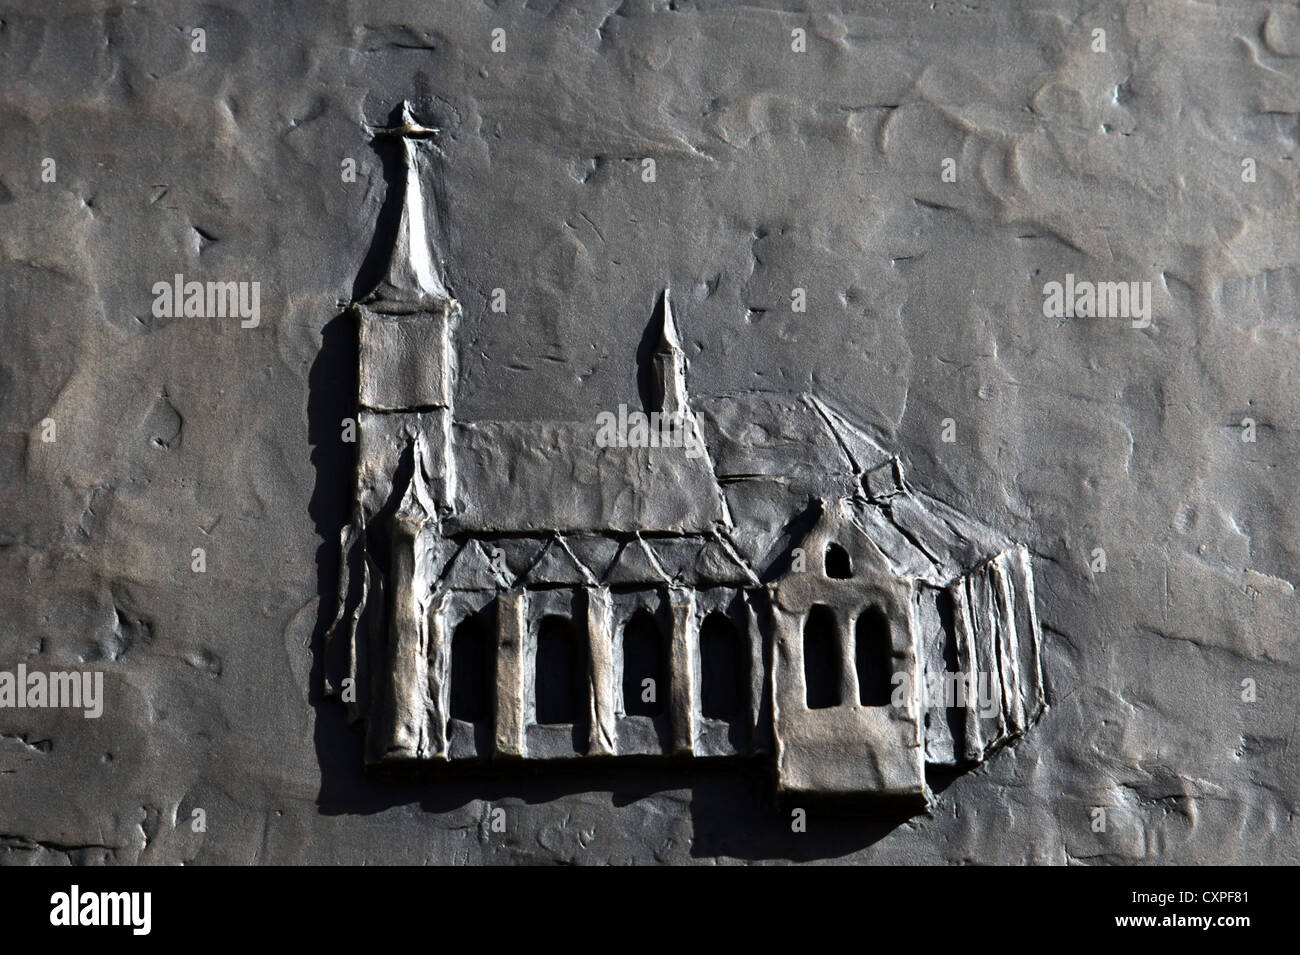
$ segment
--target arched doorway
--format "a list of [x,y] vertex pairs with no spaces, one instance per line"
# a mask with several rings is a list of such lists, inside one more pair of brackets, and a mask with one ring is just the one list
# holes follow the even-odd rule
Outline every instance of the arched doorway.
[[450,684],[450,717],[474,724],[489,722],[493,717],[495,670],[495,637],[482,612],[469,615],[455,628],[452,638]]
[[707,615],[702,625],[700,633],[701,697],[701,712],[704,717],[728,722],[736,726],[747,724],[749,703],[750,657],[749,646],[730,619],[723,613],[715,611]]
[[558,615],[547,615],[538,625],[534,674],[535,714],[537,724],[578,724],[584,722],[587,714],[586,669],[585,646],[579,638],[571,620]]
[[670,691],[670,649],[669,644],[654,615],[647,609],[641,607],[624,625],[622,635],[623,664],[622,683],[624,711],[627,715],[657,717],[666,712]]

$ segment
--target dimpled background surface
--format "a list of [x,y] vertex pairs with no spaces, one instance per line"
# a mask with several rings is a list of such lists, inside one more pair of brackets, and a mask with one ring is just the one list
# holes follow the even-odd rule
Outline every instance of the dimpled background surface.
[[[1290,3],[815,3],[567,2],[0,4],[0,668],[102,670],[105,712],[0,709],[0,859],[9,862],[984,862],[1092,863],[1300,861],[1294,816],[1300,784],[1296,578],[1300,573],[1298,461],[1300,16]],[[1031,548],[1050,707],[1030,735],[971,774],[940,780],[930,813],[810,809],[807,833],[793,833],[761,767],[708,765],[396,784],[363,776],[360,740],[334,701],[319,702],[321,611],[332,614],[337,532],[346,517],[352,450],[339,437],[355,393],[353,330],[339,316],[370,264],[388,182],[366,131],[409,97],[420,120],[439,127],[434,234],[448,287],[460,300],[458,418],[586,420],[635,396],[635,352],[660,288],[671,286],[693,391],[814,390],[901,454],[910,482]],[[1043,285],[1077,278],[1152,283],[1151,327],[1116,318],[1044,318]],[[261,320],[154,317],[152,285],[180,273],[192,281],[260,281]],[[488,309],[492,288],[507,290],[507,314]],[[807,289],[807,312],[790,310],[795,287]]]

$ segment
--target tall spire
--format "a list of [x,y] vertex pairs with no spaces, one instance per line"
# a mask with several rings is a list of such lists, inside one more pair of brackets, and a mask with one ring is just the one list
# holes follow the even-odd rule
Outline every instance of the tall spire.
[[416,150],[417,141],[431,139],[439,130],[422,125],[414,118],[409,101],[403,101],[397,125],[374,130],[374,138],[399,140],[403,149],[402,170],[404,192],[398,228],[384,275],[361,302],[383,311],[403,312],[446,301],[450,298],[439,275],[427,234],[423,189],[419,173]]

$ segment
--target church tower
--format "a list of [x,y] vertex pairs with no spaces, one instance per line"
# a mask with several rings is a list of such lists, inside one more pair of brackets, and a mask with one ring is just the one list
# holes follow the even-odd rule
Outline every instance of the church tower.
[[424,437],[427,472],[419,476],[428,481],[427,493],[443,514],[452,508],[456,488],[451,439],[456,372],[454,334],[461,312],[460,304],[449,295],[439,274],[428,238],[425,203],[416,145],[437,132],[414,120],[409,103],[403,104],[398,124],[375,131],[375,138],[397,140],[402,150],[402,200],[399,223],[384,274],[372,290],[353,305],[359,332],[360,404],[363,428],[367,417],[376,425],[383,415],[382,431],[395,438],[403,431],[409,450],[417,436]]
[[370,760],[429,758],[445,748],[429,721],[428,661],[432,558],[441,541],[441,520],[455,509],[456,482],[452,437],[456,367],[454,332],[462,311],[441,280],[429,239],[417,144],[437,133],[414,119],[409,103],[404,103],[396,124],[375,131],[375,138],[396,140],[402,150],[402,195],[399,222],[383,278],[351,308],[359,325],[359,426],[358,497],[367,513],[390,515],[374,539],[386,543],[388,566],[375,583],[382,590],[385,667],[374,689],[377,712],[368,724]]

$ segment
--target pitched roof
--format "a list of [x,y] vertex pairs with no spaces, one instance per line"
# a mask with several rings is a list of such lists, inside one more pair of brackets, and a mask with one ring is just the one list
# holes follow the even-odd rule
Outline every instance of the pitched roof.
[[639,531],[699,533],[726,519],[721,494],[706,457],[690,457],[682,447],[602,447],[597,443],[598,425],[594,422],[455,422],[454,431],[455,465],[463,510],[448,520],[448,532],[497,533],[633,533]]

